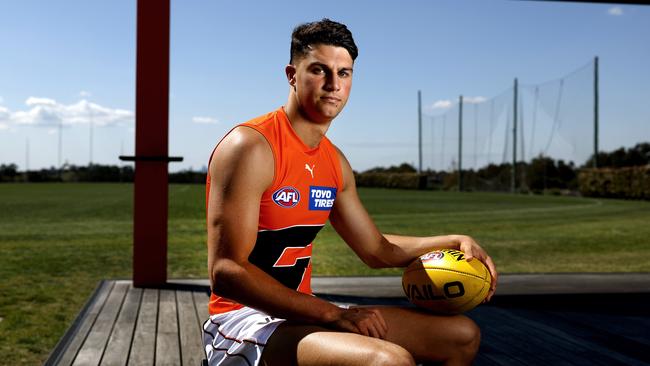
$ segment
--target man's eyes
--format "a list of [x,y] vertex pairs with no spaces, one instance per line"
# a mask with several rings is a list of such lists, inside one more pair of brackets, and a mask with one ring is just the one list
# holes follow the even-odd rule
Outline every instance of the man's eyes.
[[[328,71],[321,67],[314,67],[310,69],[313,74],[326,74],[327,72]],[[339,77],[344,78],[349,77],[351,73],[347,70],[342,70],[337,73]]]
[[319,67],[313,67],[312,70],[313,73],[316,74],[321,74],[325,73],[325,70],[323,68]]

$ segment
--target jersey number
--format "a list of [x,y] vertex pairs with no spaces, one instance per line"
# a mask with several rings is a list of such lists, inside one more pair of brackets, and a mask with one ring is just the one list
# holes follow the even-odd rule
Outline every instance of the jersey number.
[[[306,259],[311,258],[312,248],[312,243],[305,247],[286,247],[278,259],[272,267],[295,267],[299,259]],[[311,276],[312,268],[310,260],[304,270],[300,284],[297,290],[304,293],[311,293],[310,284],[308,280]]]

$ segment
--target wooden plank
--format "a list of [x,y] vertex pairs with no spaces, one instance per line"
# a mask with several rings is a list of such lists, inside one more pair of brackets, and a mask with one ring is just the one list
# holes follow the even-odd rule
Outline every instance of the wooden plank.
[[196,311],[202,328],[203,323],[209,318],[208,305],[209,299],[209,295],[203,292],[194,292],[193,295]]
[[178,308],[180,340],[182,359],[182,365],[200,365],[203,358],[204,358],[202,346],[202,331],[193,299],[193,291],[183,290],[177,290],[176,293]]
[[177,366],[181,364],[181,352],[179,338],[179,333],[177,313],[177,308],[175,291],[171,290],[160,290],[159,307],[158,325],[156,337],[156,348],[155,365],[164,365]]
[[154,365],[155,359],[155,352],[156,332],[158,312],[158,303],[159,291],[155,289],[144,289],[140,306],[134,335],[128,362],[128,366],[147,366]]
[[210,296],[209,293],[201,292],[193,292],[193,296],[194,304],[199,322],[201,338],[201,350],[202,358],[205,359],[205,350],[202,339],[203,335],[203,326],[204,322],[208,320],[209,317],[208,304]]
[[[628,329],[619,326],[625,322],[626,317],[620,316],[615,316],[597,313],[590,313],[558,312],[554,311],[534,312],[522,309],[513,309],[512,312],[529,320],[541,322],[547,332],[552,333],[561,331],[580,340],[580,345],[571,345],[571,350],[584,350],[581,354],[584,358],[595,357],[602,364],[609,365],[618,363],[625,364],[633,364],[637,362],[646,364],[650,362],[650,356],[647,351],[647,346],[628,337]],[[646,328],[645,332],[646,336],[650,335]]]
[[610,335],[614,334],[622,338],[626,338],[629,344],[639,343],[633,346],[640,350],[650,348],[650,317],[647,315],[637,315],[639,316],[624,315],[622,309],[620,314],[605,314],[581,312],[548,312],[554,316],[560,317],[571,323],[579,324],[587,328],[592,332],[600,334]]
[[92,302],[89,306],[88,311],[81,320],[81,323],[66,348],[62,351],[63,353],[58,359],[53,361],[52,364],[67,366],[71,365],[77,353],[87,336],[113,287],[116,283],[113,281],[102,281],[94,296]]
[[99,365],[102,356],[119,311],[129,286],[128,282],[117,282],[114,286],[104,306],[99,314],[79,352],[72,365]]
[[493,348],[486,342],[482,342],[478,353],[476,358],[473,363],[474,366],[519,366],[522,364],[521,361],[511,357],[507,352],[503,352],[502,350]]
[[530,324],[525,327],[521,327],[520,319],[507,311],[492,307],[486,308],[479,312],[473,312],[472,317],[479,325],[483,332],[483,343],[488,347],[497,350],[504,350],[510,358],[517,360],[522,364],[541,365],[545,364],[556,365],[580,365],[580,363],[572,363],[571,355],[565,357],[561,351],[562,347],[555,344],[551,346],[548,339],[544,338],[539,332],[536,324]]
[[135,325],[138,317],[138,312],[142,294],[142,289],[134,287],[130,285],[116,323],[106,347],[106,351],[101,361],[101,366],[122,366],[127,364],[130,349],[133,337]]
[[630,365],[639,364],[639,361],[622,354],[612,352],[607,348],[591,342],[587,339],[571,334],[565,326],[558,324],[552,326],[548,324],[549,318],[543,314],[529,310],[492,308],[491,315],[497,317],[507,313],[507,318],[513,326],[512,336],[516,339],[524,340],[529,348],[529,354],[541,354],[545,357],[548,364],[557,364],[557,362],[571,362],[577,365],[582,365],[586,360],[595,365]]

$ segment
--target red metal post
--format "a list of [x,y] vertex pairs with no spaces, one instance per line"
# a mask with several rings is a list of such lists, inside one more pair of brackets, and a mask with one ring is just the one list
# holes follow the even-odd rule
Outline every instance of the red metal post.
[[134,228],[133,279],[134,286],[140,287],[161,285],[167,282],[167,228],[168,206],[168,163],[166,159],[143,160],[138,158],[154,156],[168,157],[168,117],[170,0],[137,0],[137,44],[136,79],[136,126],[134,204]]

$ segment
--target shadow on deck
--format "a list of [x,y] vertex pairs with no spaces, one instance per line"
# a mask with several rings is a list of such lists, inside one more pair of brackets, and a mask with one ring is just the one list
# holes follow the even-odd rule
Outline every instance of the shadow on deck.
[[[474,365],[650,365],[650,274],[555,274],[551,275],[502,275],[498,292],[490,304],[480,306],[466,314],[478,323],[482,331],[482,345]],[[46,361],[45,365],[200,365],[204,355],[201,343],[201,324],[207,317],[208,283],[204,280],[170,281],[169,286],[153,289],[134,288],[129,280],[107,280],[100,283],[84,308]],[[403,295],[399,277],[315,277],[313,287],[318,296],[337,303],[358,304],[410,305]]]

